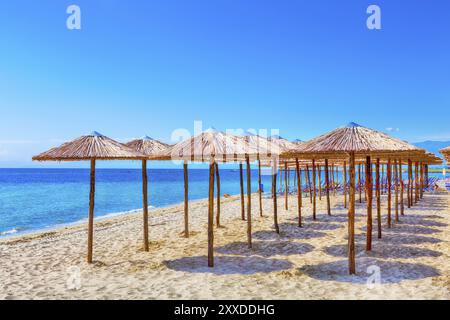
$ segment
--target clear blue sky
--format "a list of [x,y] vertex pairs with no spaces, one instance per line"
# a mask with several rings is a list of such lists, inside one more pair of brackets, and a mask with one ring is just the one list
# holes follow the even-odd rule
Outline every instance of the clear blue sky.
[[[280,0],[154,0],[150,1],[110,0],[14,0],[0,3],[0,166],[31,166],[31,156],[59,143],[94,130],[120,140],[148,135],[168,141],[174,128],[193,129],[193,120],[202,120],[205,127],[213,126],[219,129],[238,128],[279,129],[281,135],[291,139],[299,138],[305,140],[351,121],[383,131],[395,127],[391,134],[412,141],[450,139],[450,0],[371,1],[355,0],[286,1]],[[382,12],[382,30],[368,30],[366,26],[366,9],[371,4],[380,5]],[[66,9],[72,3],[81,7],[82,30],[67,30],[66,25]]]

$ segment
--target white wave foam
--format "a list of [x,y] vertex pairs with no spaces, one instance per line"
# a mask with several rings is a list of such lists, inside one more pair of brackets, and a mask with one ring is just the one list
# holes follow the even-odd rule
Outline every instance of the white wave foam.
[[0,231],[0,236],[13,234],[18,232],[18,230],[14,228],[14,229],[9,230],[1,232]]

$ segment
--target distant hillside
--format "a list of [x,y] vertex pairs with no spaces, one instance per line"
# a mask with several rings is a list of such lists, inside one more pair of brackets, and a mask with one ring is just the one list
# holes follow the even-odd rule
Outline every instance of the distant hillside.
[[413,143],[413,144],[421,148],[427,149],[426,150],[436,154],[437,156],[442,157],[442,156],[439,152],[440,149],[450,146],[450,141],[423,141],[425,142],[421,142]]

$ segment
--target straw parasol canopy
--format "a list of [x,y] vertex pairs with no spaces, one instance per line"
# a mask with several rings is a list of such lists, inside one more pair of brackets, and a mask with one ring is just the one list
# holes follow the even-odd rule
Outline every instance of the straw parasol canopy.
[[301,157],[302,153],[309,158],[316,156],[321,157],[328,154],[335,156],[341,155],[346,156],[349,152],[354,152],[356,156],[360,155],[375,154],[380,154],[389,155],[389,153],[394,153],[403,152],[412,154],[425,152],[425,150],[411,144],[407,142],[390,136],[384,133],[350,122],[347,126],[339,128],[308,141],[301,144],[296,148],[292,148],[290,152],[286,152],[285,156],[292,154]]
[[127,142],[125,145],[129,147],[134,150],[144,154],[148,156],[153,156],[158,154],[166,150],[170,145],[162,142],[158,140],[152,138],[148,136],[144,136],[144,137]]
[[95,131],[90,134],[82,136],[72,141],[65,143],[58,147],[53,148],[34,157],[32,159],[36,161],[78,161],[95,159],[96,160],[133,160],[145,158],[145,155],[130,148]]
[[271,155],[271,150],[262,149],[261,145],[250,143],[239,137],[211,128],[195,136],[180,142],[157,154],[154,158],[161,160],[183,160],[201,162],[217,161],[230,162],[244,161],[248,158],[253,159],[257,159],[263,154],[269,158]]
[[447,162],[450,162],[450,146],[448,147],[447,147],[443,149],[440,150],[440,153],[443,154]]
[[287,151],[292,149],[296,149],[299,144],[300,143],[292,142],[278,135],[273,135],[269,137],[268,140],[278,145],[280,149],[282,152]]
[[[92,264],[93,252],[93,234],[94,210],[95,188],[95,164],[96,160],[142,160],[146,158],[145,155],[95,131],[90,134],[82,136],[72,141],[67,142],[58,147],[53,148],[34,157],[32,159],[36,161],[75,161],[90,160],[90,190],[89,205],[88,228],[88,243],[87,262]],[[148,251],[148,237],[144,236],[144,249]],[[146,199],[145,194],[143,199]]]

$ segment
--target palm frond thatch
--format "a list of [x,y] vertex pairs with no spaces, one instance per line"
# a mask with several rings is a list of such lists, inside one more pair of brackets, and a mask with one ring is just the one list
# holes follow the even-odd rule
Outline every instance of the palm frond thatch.
[[97,132],[94,132],[90,134],[82,136],[72,141],[67,142],[58,147],[55,147],[32,158],[33,160],[40,161],[74,161],[98,159],[99,160],[133,160],[144,159],[145,155],[130,148],[120,143]]

